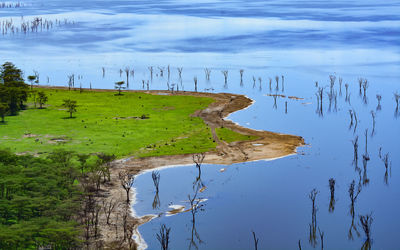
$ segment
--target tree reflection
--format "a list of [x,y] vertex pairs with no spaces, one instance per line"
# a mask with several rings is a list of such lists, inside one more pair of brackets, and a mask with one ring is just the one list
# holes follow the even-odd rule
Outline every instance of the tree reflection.
[[314,188],[311,192],[310,191],[309,197],[312,202],[312,222],[313,223],[309,224],[309,242],[311,246],[316,247],[317,243],[317,217],[316,219],[317,210],[318,210],[315,203],[316,197],[319,192]]
[[335,179],[331,178],[330,180],[329,178],[330,195],[331,193],[330,197],[329,210],[329,212],[333,212],[335,208],[335,202],[336,204],[335,197],[335,181],[336,183]]
[[353,240],[354,239],[353,235],[353,231],[357,234],[357,238],[358,236],[359,238],[360,234],[358,231],[354,222],[355,212],[355,203],[361,191],[361,186],[360,182],[357,186],[357,190],[356,191],[355,181],[353,180],[349,187],[349,189],[348,191],[351,203],[350,204],[350,215],[352,219],[350,229],[349,227],[348,238],[349,240]]
[[201,179],[201,166],[204,160],[205,156],[205,154],[204,153],[200,153],[198,154],[194,154],[192,157],[193,161],[196,165],[196,167],[198,170],[198,175],[195,180],[193,184],[193,189],[197,189],[196,190],[200,189],[204,187],[204,185]]
[[160,173],[157,171],[153,171],[152,173],[152,177],[154,185],[155,185],[156,191],[153,201],[152,206],[153,209],[157,209],[159,208],[161,204],[160,205],[159,193],[159,189]]
[[371,226],[373,221],[372,215],[371,214],[363,216],[364,215],[361,215],[359,216],[360,222],[361,225],[366,237],[366,239],[364,243],[361,248],[363,250],[370,250],[372,245],[372,242],[370,234],[371,230]]
[[192,198],[189,194],[188,197],[190,204],[190,209],[192,216],[192,218],[191,223],[192,221],[191,237],[189,247],[190,250],[193,246],[196,249],[198,249],[198,244],[200,244],[204,243],[201,239],[199,233],[197,232],[196,225],[196,215],[198,211],[204,211],[204,205],[199,203],[202,201],[198,198],[197,197],[199,189],[197,188]]

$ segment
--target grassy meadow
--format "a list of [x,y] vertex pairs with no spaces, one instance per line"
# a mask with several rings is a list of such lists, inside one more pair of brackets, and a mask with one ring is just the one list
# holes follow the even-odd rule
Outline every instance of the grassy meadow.
[[[44,91],[49,98],[43,109],[35,108],[33,94],[29,97],[27,109],[20,112],[18,116],[6,116],[6,123],[0,126],[0,147],[8,149],[16,153],[24,153],[40,155],[46,154],[60,148],[81,153],[92,153],[101,152],[114,154],[120,158],[124,156],[150,156],[179,154],[203,152],[211,150],[217,146],[212,137],[210,128],[199,118],[190,116],[197,110],[203,109],[213,102],[212,98],[181,96],[159,95],[142,93],[125,92],[121,95],[108,91],[86,91],[73,90],[37,88],[36,91]],[[219,129],[218,133],[227,142],[238,140],[251,139],[246,136],[239,134],[227,129]],[[72,119],[62,105],[64,99],[77,100],[77,110]]]

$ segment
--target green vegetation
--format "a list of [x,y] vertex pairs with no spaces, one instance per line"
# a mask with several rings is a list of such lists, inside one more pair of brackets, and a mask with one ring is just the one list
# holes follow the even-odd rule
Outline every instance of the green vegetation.
[[56,249],[68,249],[80,245],[79,237],[81,233],[79,225],[75,220],[80,210],[80,200],[81,194],[79,186],[75,184],[79,173],[68,157],[58,157],[62,156],[68,156],[69,152],[57,152],[45,159],[31,156],[17,156],[7,151],[0,151],[0,249],[37,249],[41,247]]
[[[197,110],[207,107],[214,99],[188,96],[171,96],[126,92],[122,95],[117,95],[113,92],[87,91],[83,92],[44,88],[39,90],[44,93],[48,98],[45,109],[34,108],[34,95],[27,100],[28,107],[17,116],[7,116],[7,125],[0,125],[0,143],[3,148],[7,148],[16,153],[45,154],[61,148],[84,153],[106,152],[121,157],[129,155],[148,156],[166,155],[205,152],[213,149],[216,145],[212,138],[211,131],[200,118],[189,116]],[[74,114],[74,119],[66,119],[68,109],[62,106],[66,99],[75,100],[78,105],[78,112]]]
[[252,140],[258,139],[257,138],[256,136],[244,135],[233,131],[227,128],[221,127],[223,128],[216,128],[216,133],[219,139],[224,141],[228,143],[239,141]]
[[11,62],[5,62],[0,68],[0,100],[1,110],[2,123],[4,123],[4,117],[6,114],[13,115],[17,115],[19,111],[25,108],[24,102],[27,100],[29,93],[29,89],[28,85],[24,83],[22,76],[22,71],[14,66]]

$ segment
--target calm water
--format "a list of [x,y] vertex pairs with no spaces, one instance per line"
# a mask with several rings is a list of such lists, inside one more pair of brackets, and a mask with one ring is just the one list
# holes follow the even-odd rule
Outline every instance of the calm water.
[[[0,62],[11,61],[30,75],[36,70],[40,76],[40,84],[68,86],[68,75],[75,74],[75,86],[103,88],[114,88],[114,82],[125,79],[124,72],[120,77],[120,69],[134,69],[134,76],[130,75],[130,89],[142,89],[142,80],[149,81],[149,89],[167,89],[167,83],[187,90],[194,90],[193,77],[198,76],[200,90],[245,94],[256,101],[250,108],[233,114],[228,118],[246,127],[301,135],[308,145],[299,149],[300,154],[273,161],[263,161],[222,166],[206,165],[202,167],[202,182],[208,188],[197,196],[205,199],[195,218],[196,237],[190,212],[165,217],[170,204],[188,206],[188,195],[194,196],[193,184],[197,175],[196,167],[190,166],[160,170],[160,206],[154,210],[152,205],[155,194],[150,172],[136,178],[137,200],[134,209],[138,215],[157,214],[163,215],[138,228],[150,250],[160,248],[155,236],[163,222],[171,229],[171,249],[196,248],[194,244],[201,249],[252,249],[252,230],[259,239],[259,249],[296,249],[299,239],[303,249],[312,249],[309,239],[309,227],[312,222],[312,203],[308,196],[313,187],[319,191],[316,200],[316,248],[320,248],[319,228],[324,234],[325,249],[360,249],[366,239],[358,216],[372,213],[372,249],[398,249],[400,197],[400,158],[397,144],[400,138],[399,120],[393,93],[400,92],[400,1],[332,1],[183,1],[26,1],[21,8],[0,8],[0,23],[11,22],[17,29],[21,22],[33,21],[36,16],[53,23],[52,27],[33,32],[0,32]],[[352,229],[354,240],[348,238],[352,220],[348,190],[353,180],[362,187],[354,208],[354,225],[360,236]],[[336,179],[335,210],[329,213],[330,194],[328,182],[330,178]],[[315,81],[324,88],[323,115],[316,112],[318,106]],[[329,74],[337,77],[332,93],[337,93],[336,109],[333,100],[329,111]],[[359,94],[358,77],[368,78],[367,103]],[[353,140],[359,135],[358,170],[353,163]],[[305,100],[276,99],[266,94],[276,93],[301,97]],[[349,109],[354,109],[358,118],[357,128],[350,127]],[[389,167],[386,181],[384,163],[378,154],[381,147],[381,155],[389,153]],[[362,154],[365,154],[365,132],[368,128],[368,151],[369,159],[364,167]],[[279,78],[279,90],[275,89],[275,76],[285,76],[284,92]],[[205,80],[204,67],[212,69],[210,82]],[[345,83],[349,84],[350,103],[345,100]],[[222,70],[229,70],[228,82],[225,86]],[[377,110],[377,94],[382,95],[381,110]],[[243,87],[240,83],[239,69],[244,69]],[[339,77],[343,77],[342,96],[339,92]],[[182,82],[179,77],[177,67],[183,67]],[[376,114],[374,134],[372,117],[371,110]],[[166,69],[169,64],[171,71],[169,80]],[[149,69],[152,65],[154,69],[152,80]],[[158,67],[165,67],[163,77]],[[268,88],[272,77],[272,91]],[[253,89],[253,77],[257,80]],[[285,114],[285,101],[288,109]]]

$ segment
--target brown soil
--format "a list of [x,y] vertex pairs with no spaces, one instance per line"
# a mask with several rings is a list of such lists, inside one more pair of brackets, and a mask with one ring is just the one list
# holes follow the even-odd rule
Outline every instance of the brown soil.
[[[206,124],[210,126],[214,138],[218,143],[216,150],[206,153],[203,163],[220,164],[227,165],[240,162],[277,158],[289,155],[296,153],[296,148],[305,144],[302,137],[263,131],[254,130],[242,127],[228,120],[224,120],[223,118],[236,111],[246,108],[252,104],[252,100],[242,95],[222,93],[217,94],[211,93],[179,92],[175,92],[174,95],[186,95],[210,97],[216,100],[208,108],[195,112],[193,116],[201,117]],[[126,171],[135,175],[145,170],[171,165],[176,165],[193,164],[192,154],[188,155],[179,155],[141,158],[129,158],[115,161],[111,169],[111,182],[103,186],[103,190],[99,198],[99,205],[104,201],[113,201],[119,204],[111,215],[110,221],[110,225],[106,225],[106,219],[105,214],[100,214],[100,220],[101,236],[98,240],[101,244],[102,248],[109,249],[129,249],[128,241],[123,241],[123,235],[122,216],[125,210],[130,209],[130,204],[126,204],[126,192],[121,186],[118,176],[119,172]],[[255,136],[259,139],[249,141],[234,142],[229,144],[218,139],[215,132],[217,127],[225,127],[242,134]],[[140,236],[137,232],[137,227],[151,220],[153,216],[136,217],[130,216],[128,219],[130,227],[133,228],[135,238]],[[142,91],[151,94],[161,94],[165,95],[172,93],[165,91]],[[132,189],[130,196],[133,197]]]

